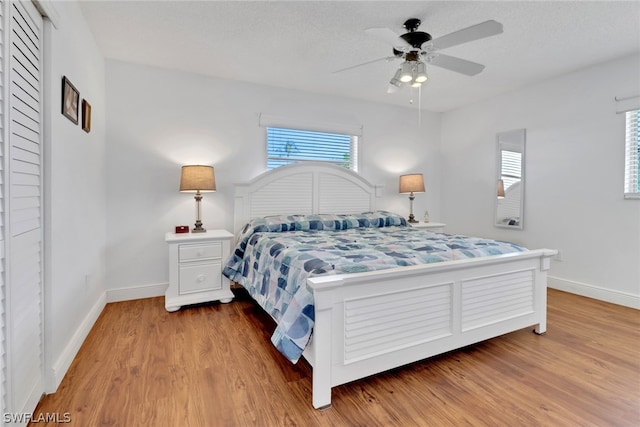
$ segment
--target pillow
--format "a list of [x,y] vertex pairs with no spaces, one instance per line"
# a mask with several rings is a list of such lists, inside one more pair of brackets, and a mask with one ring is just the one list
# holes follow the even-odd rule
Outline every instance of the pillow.
[[367,212],[363,213],[360,217],[361,227],[376,227],[399,226],[408,226],[405,218],[397,214],[391,212],[385,211],[376,211],[374,212]]
[[365,212],[361,214],[320,214],[298,215],[277,215],[265,217],[255,218],[248,223],[243,229],[242,234],[249,232],[284,232],[291,231],[334,230],[342,230],[356,228],[373,228],[391,226],[407,226],[406,220],[402,217],[394,213],[386,211],[376,211],[372,212]]

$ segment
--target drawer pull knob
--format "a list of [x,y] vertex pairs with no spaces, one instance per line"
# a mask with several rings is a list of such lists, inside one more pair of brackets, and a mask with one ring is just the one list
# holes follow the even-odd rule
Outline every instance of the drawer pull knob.
[[196,280],[201,283],[201,282],[205,281],[206,276],[201,274],[197,276]]

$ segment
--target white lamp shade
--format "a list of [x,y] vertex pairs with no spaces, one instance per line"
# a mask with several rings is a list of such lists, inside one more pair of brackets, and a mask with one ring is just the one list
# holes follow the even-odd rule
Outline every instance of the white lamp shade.
[[423,179],[423,174],[408,174],[400,176],[399,185],[399,193],[418,193],[425,192],[424,180]]
[[400,81],[404,83],[411,82],[413,79],[413,69],[412,64],[410,64],[410,63],[406,61],[402,63],[401,68],[401,72],[399,78]]
[[398,68],[398,69],[391,80],[390,79],[390,84],[396,87],[400,87],[402,83],[400,80],[401,72],[401,68]]
[[182,166],[180,185],[180,192],[215,192],[216,190],[214,169],[212,166],[194,165]]
[[415,82],[420,83],[426,82],[428,78],[426,71],[426,66],[423,62],[419,62],[416,67],[416,71]]

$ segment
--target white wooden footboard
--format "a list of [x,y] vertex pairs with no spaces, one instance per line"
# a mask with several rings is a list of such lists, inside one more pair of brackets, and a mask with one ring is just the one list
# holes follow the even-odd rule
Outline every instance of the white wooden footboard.
[[303,355],[313,367],[313,407],[318,408],[330,406],[332,387],[533,325],[537,334],[546,332],[546,272],[556,251],[544,249],[518,253],[355,274],[318,277],[309,279],[307,284],[313,289],[315,301],[315,322],[312,341]]

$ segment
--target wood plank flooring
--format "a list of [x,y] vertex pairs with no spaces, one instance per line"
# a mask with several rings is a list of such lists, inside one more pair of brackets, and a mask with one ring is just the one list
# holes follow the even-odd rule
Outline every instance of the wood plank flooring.
[[[167,313],[163,297],[107,304],[56,393],[43,397],[34,416],[69,413],[71,426],[466,426],[640,426],[640,311],[549,289],[547,335],[537,336],[529,328],[378,375],[334,388],[331,408],[319,412],[311,406],[311,370],[304,360],[293,366],[270,344],[273,321],[240,289],[235,289],[236,299],[230,304],[211,303]],[[57,425],[43,422],[34,425]]]

